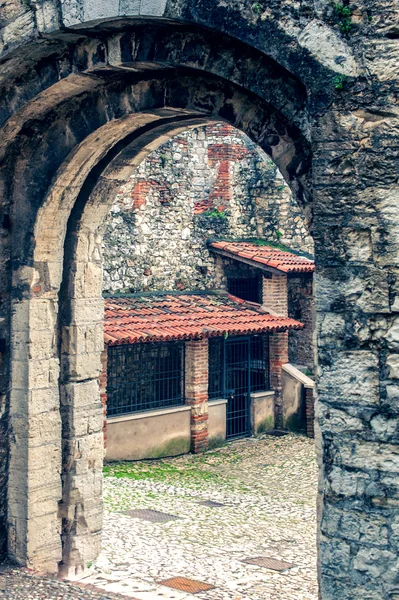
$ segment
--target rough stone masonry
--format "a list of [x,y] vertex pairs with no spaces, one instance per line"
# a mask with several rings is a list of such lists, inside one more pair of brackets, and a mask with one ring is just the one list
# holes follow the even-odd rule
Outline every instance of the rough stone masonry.
[[260,238],[285,244],[296,250],[313,253],[313,241],[307,230],[303,215],[274,163],[240,132],[229,125],[218,123],[183,133],[161,146],[142,162],[126,184],[119,189],[116,199],[106,220],[103,247],[104,277],[104,290],[108,292],[125,292],[210,289],[215,287],[219,279],[215,260],[208,250],[207,240],[214,237],[249,238]]
[[398,564],[399,524],[399,440],[398,127],[398,10],[396,0],[321,1],[253,0],[134,0],[101,2],[92,0],[5,0],[0,9],[1,94],[0,262],[1,540],[8,536],[8,555],[25,564],[53,572],[79,573],[99,551],[101,528],[102,411],[97,384],[102,346],[101,317],[101,225],[121,186],[155,144],[190,127],[225,121],[242,130],[273,159],[303,210],[314,239],[317,270],[316,296],[318,315],[318,448],[320,467],[319,581],[322,600],[395,600],[399,597]]

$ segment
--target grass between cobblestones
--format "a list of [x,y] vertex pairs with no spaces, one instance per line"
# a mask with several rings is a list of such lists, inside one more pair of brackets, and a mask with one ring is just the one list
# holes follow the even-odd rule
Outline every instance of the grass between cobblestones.
[[[211,583],[216,588],[194,595],[199,600],[317,600],[316,565],[316,497],[317,475],[314,442],[305,437],[292,434],[279,438],[264,435],[228,443],[201,455],[189,455],[151,461],[112,463],[104,467],[104,499],[106,511],[103,552],[93,567],[92,582],[115,592],[119,585],[126,587],[137,600],[161,600],[172,597],[178,600],[193,600],[194,596],[170,590],[159,584],[161,580],[176,576],[187,577]],[[295,564],[293,568],[280,573],[256,566],[241,563],[243,559],[257,556],[272,557]],[[178,516],[177,520],[160,523],[152,523],[124,514],[128,509],[150,509]],[[221,507],[202,506],[204,499],[222,503]]]

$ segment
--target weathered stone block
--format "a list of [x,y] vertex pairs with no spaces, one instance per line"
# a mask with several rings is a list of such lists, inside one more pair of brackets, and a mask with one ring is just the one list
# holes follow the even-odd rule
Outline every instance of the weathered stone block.
[[392,323],[388,329],[386,336],[385,335],[388,345],[388,347],[392,350],[399,350],[399,318],[392,319]]
[[385,581],[392,582],[396,580],[399,569],[399,558],[395,553],[377,548],[361,548],[356,555],[353,563],[354,569],[365,573],[372,578],[381,578]]
[[382,400],[383,405],[389,408],[391,412],[398,413],[399,393],[399,385],[391,384],[385,387],[386,398]]
[[85,298],[75,299],[71,300],[71,312],[72,316],[71,320],[72,324],[83,325],[91,325],[102,321],[104,317],[104,302],[102,298],[89,298]]
[[357,473],[346,470],[337,466],[334,466],[328,475],[328,479],[331,490],[335,495],[346,497],[356,496],[360,496],[365,493],[366,487],[371,477],[366,473]]
[[[32,417],[41,413],[45,413],[59,409],[60,398],[58,385],[53,387],[45,389],[33,389],[30,391],[29,402],[29,410]],[[22,389],[20,393],[25,393]],[[16,392],[14,389],[14,395]]]
[[399,473],[399,449],[397,445],[366,442],[359,440],[355,440],[351,442],[342,441],[340,445],[340,455],[343,465],[361,470],[375,470],[385,472]]
[[65,361],[63,368],[70,374],[71,380],[80,381],[91,379],[96,379],[100,376],[101,370],[101,356],[99,351],[94,353],[87,353],[68,356],[68,362]]
[[394,379],[399,379],[399,354],[389,354],[386,360],[386,364],[389,370],[389,377],[393,378]]
[[379,376],[378,357],[374,352],[360,350],[352,352],[336,352],[332,364],[328,366],[323,366],[320,380],[319,395],[322,401],[328,398],[328,404],[350,404],[364,406],[378,406],[379,400]]
[[56,409],[51,411],[30,416],[29,420],[28,439],[36,445],[41,444],[48,444],[57,443],[59,440],[61,432],[61,417],[58,409]]
[[31,359],[28,364],[29,389],[37,389],[42,388],[46,389],[57,385],[59,377],[59,362],[58,358],[43,359],[38,360]]
[[104,330],[102,320],[91,324],[75,325],[71,325],[63,330],[63,336],[64,342],[63,351],[67,352],[71,355],[75,355],[79,353],[87,353],[102,352],[104,345]]
[[337,541],[333,546],[330,544],[326,544],[326,539],[323,535],[321,542],[324,552],[325,561],[322,568],[327,572],[325,573],[333,574],[337,579],[346,578],[349,569],[351,549],[349,544],[342,541]]
[[166,10],[167,0],[141,0],[140,9],[140,15],[157,16],[162,16]]
[[332,433],[338,435],[344,433],[355,433],[364,432],[366,428],[365,423],[360,418],[352,416],[345,411],[345,410],[333,408],[324,404],[323,402],[319,401],[318,405],[320,425],[323,427],[323,431]]

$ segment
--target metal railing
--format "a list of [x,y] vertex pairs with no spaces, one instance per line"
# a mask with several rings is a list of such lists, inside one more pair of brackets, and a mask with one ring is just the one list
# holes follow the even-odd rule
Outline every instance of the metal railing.
[[[250,381],[249,386],[251,392],[270,389],[270,372],[269,349],[269,336],[265,333],[264,335],[248,336],[248,368],[250,372]],[[226,387],[225,377],[226,365],[226,344],[242,338],[232,336],[226,339],[219,337],[209,338],[209,374],[208,393],[209,399],[223,398]]]
[[168,342],[166,343],[146,343],[108,347],[107,380],[107,415],[111,416],[128,414],[181,405],[185,404],[185,345],[181,342]]

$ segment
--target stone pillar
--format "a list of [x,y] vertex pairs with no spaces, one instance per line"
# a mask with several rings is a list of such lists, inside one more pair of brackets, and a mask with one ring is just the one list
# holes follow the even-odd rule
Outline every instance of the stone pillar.
[[104,350],[104,302],[101,296],[102,271],[99,247],[101,243],[101,237],[82,227],[74,238],[72,234],[68,240],[67,251],[76,259],[65,269],[69,277],[65,279],[60,295],[63,299],[61,316],[62,328],[61,377],[60,383],[61,401],[63,465],[62,480],[62,500],[59,513],[62,518],[62,540],[63,552],[60,574],[72,578],[80,576],[90,562],[94,561],[100,553],[103,509],[102,496],[102,472],[104,453],[104,442],[103,433],[104,419],[99,382],[102,369],[101,357]]
[[57,357],[57,323],[58,309],[56,299],[28,298],[13,304],[13,313],[10,409],[10,463],[8,493],[8,552],[11,559],[22,565],[56,574],[61,556],[61,522],[58,512],[62,494],[61,485],[61,426],[59,388],[59,361]]
[[[363,111],[360,103],[365,95],[360,94],[358,108],[341,94],[338,108],[319,118],[312,131],[314,151],[313,167],[315,253],[317,258],[316,296],[318,340],[318,395],[316,409],[321,432],[316,425],[316,438],[323,460],[320,482],[320,531],[319,535],[320,561],[320,592],[323,600],[393,600],[399,597],[398,566],[399,540],[399,317],[399,286],[398,267],[399,245],[399,205],[396,167],[399,126],[397,107],[390,106],[394,82],[397,78],[397,59],[390,64],[394,57],[393,46],[398,40],[383,40],[382,31],[370,57],[370,65],[382,65],[384,82],[372,81],[376,96],[373,110]],[[373,10],[380,4],[375,0]]]
[[277,427],[281,427],[283,414],[282,407],[282,365],[288,363],[288,331],[281,332],[275,332],[269,336],[269,354],[270,376],[270,385],[273,390],[275,390],[275,422]]
[[197,453],[204,451],[208,448],[208,339],[190,341],[186,343],[186,360],[185,365],[186,389],[185,393],[186,397],[186,403],[191,406],[191,448],[192,452]]
[[5,200],[3,196],[0,200],[0,214],[2,215],[0,223],[0,346],[0,562],[5,558],[7,546],[7,498],[9,451],[9,399],[10,351],[10,283],[11,275],[8,270],[11,242],[9,214],[5,204]]
[[269,276],[264,275],[262,278],[262,304],[265,309],[282,316],[288,316],[288,292],[287,275],[283,274],[279,275],[273,274]]

